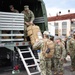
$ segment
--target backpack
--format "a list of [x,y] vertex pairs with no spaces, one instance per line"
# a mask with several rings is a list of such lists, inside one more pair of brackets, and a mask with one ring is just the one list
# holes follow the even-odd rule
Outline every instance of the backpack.
[[42,52],[45,58],[52,58],[54,54],[54,43],[50,40],[48,40],[44,42],[43,52],[42,50]]

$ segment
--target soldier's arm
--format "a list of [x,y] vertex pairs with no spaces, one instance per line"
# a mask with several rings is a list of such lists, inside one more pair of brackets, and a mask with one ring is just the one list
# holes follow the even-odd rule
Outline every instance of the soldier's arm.
[[61,59],[64,59],[66,54],[66,50],[64,45],[63,44],[61,45],[62,49],[62,54]]
[[17,11],[16,9],[16,13],[19,13],[18,9]]
[[34,14],[31,10],[31,21],[29,22],[33,22],[35,18]]
[[67,43],[67,53],[70,53],[70,39]]
[[24,11],[22,11],[20,12],[24,14]]
[[43,45],[43,41],[41,40],[38,41],[34,43],[36,44],[33,45],[33,49],[36,50],[41,49]]

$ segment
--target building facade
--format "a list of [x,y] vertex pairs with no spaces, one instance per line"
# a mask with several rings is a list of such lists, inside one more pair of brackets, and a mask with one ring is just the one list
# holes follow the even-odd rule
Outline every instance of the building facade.
[[48,17],[48,24],[56,26],[55,27],[55,35],[60,36],[70,36],[72,31],[74,31],[75,29],[75,13],[69,13],[71,14],[59,15],[51,17]]

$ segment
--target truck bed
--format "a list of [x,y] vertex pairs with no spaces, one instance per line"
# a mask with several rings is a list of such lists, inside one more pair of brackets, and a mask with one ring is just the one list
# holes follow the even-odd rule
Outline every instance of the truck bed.
[[[0,12],[0,43],[5,42],[13,42],[18,41],[16,42],[20,41],[24,41],[24,37],[23,39],[24,33],[24,14],[18,13],[12,13],[4,12]],[[18,37],[20,38],[17,38]]]

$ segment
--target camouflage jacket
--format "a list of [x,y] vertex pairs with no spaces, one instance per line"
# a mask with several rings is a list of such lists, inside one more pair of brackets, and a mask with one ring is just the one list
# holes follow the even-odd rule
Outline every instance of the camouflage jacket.
[[63,58],[61,59],[65,58],[65,56],[66,52],[64,44],[62,43],[59,44],[55,43],[55,49],[54,54],[54,58]]
[[34,14],[30,9],[28,13],[24,11],[21,12],[24,14],[24,20],[27,22],[34,21]]
[[[39,54],[40,59],[42,60],[46,60],[45,55],[47,47],[46,48],[45,42],[50,41],[50,45],[51,49],[50,52],[54,54],[54,44],[51,40],[47,39],[43,39],[43,41],[40,45],[40,50],[41,50]],[[35,47],[34,47],[35,49],[38,45],[38,42]],[[49,58],[48,57],[48,59],[49,59]],[[50,59],[51,59],[51,58],[50,57]]]
[[19,11],[15,9],[14,9],[13,13],[19,13]]
[[68,41],[67,50],[71,55],[75,55],[75,39],[72,38]]

